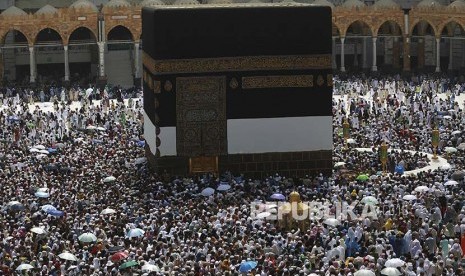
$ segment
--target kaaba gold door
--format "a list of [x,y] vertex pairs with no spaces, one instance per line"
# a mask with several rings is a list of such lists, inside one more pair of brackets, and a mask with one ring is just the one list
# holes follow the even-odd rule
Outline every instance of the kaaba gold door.
[[176,79],[177,137],[177,152],[178,156],[198,157],[199,156],[215,156],[222,155],[227,153],[227,134],[226,111],[226,88],[225,77],[221,76],[213,77],[181,77]]

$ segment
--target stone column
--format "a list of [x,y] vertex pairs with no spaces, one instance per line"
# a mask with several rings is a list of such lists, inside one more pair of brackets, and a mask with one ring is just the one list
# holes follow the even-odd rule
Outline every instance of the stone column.
[[36,68],[34,48],[35,47],[31,46],[29,47],[30,57],[30,81],[31,83],[35,83],[36,79]]
[[362,68],[364,69],[368,67],[367,64],[367,59],[366,46],[367,48],[366,41],[366,37],[363,37],[363,41],[362,56]]
[[332,37],[332,67],[333,69],[337,69],[336,54],[336,37]]
[[435,72],[439,72],[441,71],[440,68],[440,38],[436,38],[436,67]]
[[377,38],[376,37],[372,37],[373,45],[373,62],[372,71],[375,72],[377,71],[377,67],[376,60],[377,56],[376,45]]
[[99,50],[99,77],[103,78],[104,76],[105,78],[105,42],[101,41],[102,42],[97,42]]
[[68,45],[64,45],[64,56],[65,74],[65,82],[68,82],[70,79],[69,60]]
[[140,77],[140,58],[140,54],[139,47],[140,45],[139,41],[135,41],[134,46],[134,68],[135,66],[134,73],[134,77],[137,79],[141,78]]
[[344,61],[345,57],[344,54],[345,56],[344,49],[344,44],[345,38],[343,37],[340,38],[341,42],[341,66],[340,70],[341,72],[345,72],[345,66]]
[[451,37],[449,40],[449,59],[448,70],[453,70],[453,40]]

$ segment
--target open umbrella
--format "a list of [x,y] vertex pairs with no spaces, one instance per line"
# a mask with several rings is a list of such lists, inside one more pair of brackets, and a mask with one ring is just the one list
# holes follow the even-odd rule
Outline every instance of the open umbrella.
[[457,148],[457,149],[461,150],[465,150],[465,143],[462,143],[458,145]]
[[137,261],[133,260],[131,261],[126,262],[119,266],[119,269],[122,269],[120,270],[135,266],[139,265],[139,263]]
[[114,247],[109,247],[108,250],[109,253],[115,253],[121,251],[125,249],[123,246],[112,246]]
[[404,197],[403,195],[403,200],[410,201],[415,200],[418,198],[414,195],[405,195]]
[[90,125],[86,127],[86,130],[95,130],[98,128],[92,125]]
[[373,271],[366,269],[362,269],[354,273],[354,276],[376,276],[376,275]]
[[279,193],[276,193],[272,194],[270,198],[276,200],[285,200],[286,198],[283,194]]
[[35,196],[39,198],[47,198],[51,195],[50,194],[46,192],[39,191],[35,193]]
[[262,219],[270,216],[272,214],[269,212],[262,212],[258,214],[255,216],[257,219]]
[[42,211],[47,212],[53,210],[57,210],[57,208],[52,205],[48,204],[44,205],[41,207],[41,209]]
[[149,264],[145,264],[145,265],[141,267],[142,272],[145,273],[155,272],[159,272],[161,271],[159,267],[157,265]]
[[398,267],[402,267],[405,263],[404,261],[398,258],[392,258],[394,259],[390,259],[385,262],[385,266],[388,267],[396,268]]
[[222,184],[218,186],[217,189],[219,191],[226,191],[232,188],[231,187],[229,184]]
[[399,276],[403,274],[396,268],[394,267],[388,267],[381,270],[381,274],[383,275],[390,276]]
[[444,118],[442,119],[452,119],[452,116],[446,115],[442,117]]
[[130,229],[126,235],[126,237],[130,238],[135,237],[140,237],[144,235],[145,233],[145,231],[139,228],[133,228],[135,229]]
[[65,260],[72,261],[78,261],[78,258],[76,256],[69,252],[64,252],[60,254],[59,253],[58,257]]
[[56,209],[57,210],[51,210],[47,211],[47,214],[52,215],[50,216],[60,217],[64,215],[64,212]]
[[323,223],[329,226],[331,226],[335,227],[339,225],[340,225],[340,221],[334,218],[327,218]]
[[137,158],[135,161],[136,166],[137,165],[146,163],[147,162],[147,158],[145,157],[139,157],[141,158]]
[[445,185],[443,186],[453,186],[458,185],[458,182],[454,180],[449,180],[443,184]]
[[207,187],[209,188],[204,188],[206,189],[202,190],[201,194],[206,197],[213,195],[215,191],[213,188]]
[[100,214],[101,215],[113,214],[116,213],[116,210],[109,208],[102,210]]
[[32,227],[30,231],[39,235],[43,235],[47,233],[46,230],[42,229],[44,228],[36,227]]
[[347,143],[350,144],[355,144],[356,142],[356,140],[352,138],[348,138],[350,139],[347,139]]
[[344,166],[346,163],[344,162],[338,162],[336,163],[335,163],[334,167],[337,168]]
[[445,147],[445,152],[449,153],[453,153],[457,152],[457,149],[453,147]]
[[257,262],[253,261],[246,261],[241,264],[239,268],[239,272],[244,273],[245,273],[252,270],[253,269],[257,266]]
[[97,127],[96,129],[100,131],[106,131],[106,128],[102,127]]
[[451,178],[454,180],[462,180],[464,178],[465,174],[465,172],[463,171],[457,170],[459,171],[455,171],[452,175]]
[[57,149],[53,148],[48,148],[47,150],[50,154],[58,152],[57,151]]
[[85,234],[81,234],[78,238],[79,241],[83,243],[91,243],[97,241],[97,237],[94,234],[90,233],[83,233]]
[[463,133],[459,130],[455,130],[454,132],[453,130],[451,134],[453,135],[457,135]]
[[22,264],[20,265],[14,270],[19,271],[34,269],[34,267],[32,265],[28,264]]
[[110,257],[110,260],[113,262],[118,262],[127,258],[128,256],[129,255],[125,252],[118,252],[114,254]]
[[47,148],[43,145],[38,144],[40,145],[36,145],[32,148],[35,148],[40,150],[44,150]]
[[356,180],[363,181],[367,181],[369,178],[369,176],[365,174],[363,174],[359,175],[356,179]]
[[445,170],[443,171],[451,169],[451,165],[447,163],[445,164],[440,166],[440,170]]
[[32,148],[28,151],[31,153],[36,153],[40,152],[40,150],[36,148]]
[[414,189],[416,192],[420,192],[420,193],[429,191],[430,189],[429,187],[425,186],[419,186]]
[[9,201],[11,202],[7,203],[7,207],[9,210],[16,211],[20,211],[25,209],[24,205],[18,201]]
[[105,178],[104,178],[103,182],[108,183],[110,182],[114,182],[116,179],[117,178],[113,176],[109,176]]
[[377,199],[375,197],[371,196],[367,196],[363,198],[362,198],[361,202],[367,204],[375,205],[379,203]]
[[49,153],[49,151],[45,149],[44,150],[40,150],[37,152],[43,154],[48,155]]

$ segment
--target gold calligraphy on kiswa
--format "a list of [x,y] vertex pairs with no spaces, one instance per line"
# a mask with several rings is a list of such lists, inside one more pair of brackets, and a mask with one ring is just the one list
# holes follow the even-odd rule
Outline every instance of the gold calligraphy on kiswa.
[[323,69],[331,69],[331,54],[313,55],[294,55],[272,56],[246,56],[232,57],[208,58],[155,60],[143,51],[143,64],[152,74],[183,73],[216,72],[241,71],[276,70],[300,70]]
[[245,89],[270,88],[299,87],[313,87],[313,75],[280,75],[276,76],[262,76],[242,77],[242,88]]

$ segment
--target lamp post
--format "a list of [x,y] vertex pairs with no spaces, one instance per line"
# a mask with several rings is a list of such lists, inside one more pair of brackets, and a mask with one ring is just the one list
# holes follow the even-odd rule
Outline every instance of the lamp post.
[[433,130],[432,131],[432,141],[433,151],[433,155],[432,159],[436,160],[437,158],[438,160],[437,153],[437,148],[439,145],[439,131],[436,126],[436,128]]
[[386,172],[387,163],[388,155],[387,157],[388,146],[384,140],[380,147],[380,160],[382,164],[383,173],[385,174]]
[[343,128],[343,136],[345,144],[345,149],[349,148],[348,147],[348,143],[347,142],[349,138],[350,126],[348,122],[348,119],[346,118],[344,119]]

